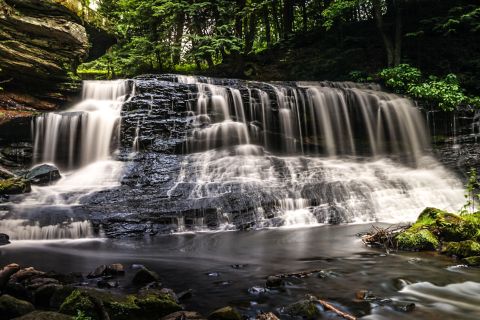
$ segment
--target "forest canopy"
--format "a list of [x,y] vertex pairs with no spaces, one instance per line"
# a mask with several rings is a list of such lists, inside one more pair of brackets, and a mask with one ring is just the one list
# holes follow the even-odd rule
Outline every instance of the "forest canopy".
[[[101,58],[81,66],[80,73],[111,77],[130,76],[150,72],[199,72],[217,75],[264,78],[266,73],[273,79],[344,79],[351,74],[367,74],[366,78],[378,77],[382,81],[381,70],[385,68],[393,68],[401,64],[408,64],[420,69],[427,78],[431,75],[444,79],[452,73],[462,92],[466,89],[477,95],[480,91],[478,76],[480,72],[479,41],[471,41],[480,38],[480,8],[477,1],[409,0],[98,0],[96,4],[97,10],[113,24],[119,42]],[[462,57],[457,56],[461,47]]]

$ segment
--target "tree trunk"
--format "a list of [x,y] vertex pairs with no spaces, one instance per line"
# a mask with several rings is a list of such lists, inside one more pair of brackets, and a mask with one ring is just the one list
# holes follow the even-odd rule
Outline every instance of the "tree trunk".
[[185,16],[184,12],[178,12],[177,15],[175,39],[174,43],[175,47],[173,50],[173,57],[172,59],[173,65],[177,65],[180,63],[182,42],[184,31]]
[[246,0],[236,0],[237,14],[236,12],[235,21],[235,34],[237,38],[242,39],[243,35],[243,17],[238,13],[241,11],[245,8],[246,2]]
[[283,15],[283,38],[285,39],[291,34],[293,30],[294,10],[294,0],[284,0]]
[[302,13],[302,22],[303,32],[307,32],[308,28],[308,23],[307,8],[306,4],[307,0],[303,0],[301,1]]
[[265,26],[265,36],[268,48],[270,46],[271,42],[271,28],[269,16],[268,6],[266,4],[263,8],[263,18]]
[[394,47],[391,40],[386,33],[383,19],[382,6],[381,0],[372,0],[374,15],[377,27],[379,31],[382,38],[387,55],[387,65],[391,67],[394,63],[394,58],[395,52]]
[[399,5],[397,1],[396,0],[395,21],[395,43],[394,60],[393,62],[394,66],[399,65],[401,62],[402,48],[402,10]]
[[257,18],[255,12],[252,12],[249,17],[248,24],[248,29],[245,36],[245,49],[244,54],[248,54],[252,51],[254,42],[256,27],[256,22]]
[[281,27],[279,22],[278,7],[278,0],[272,0],[272,4],[271,2],[272,8],[272,12],[275,29],[276,40],[278,40],[281,33]]

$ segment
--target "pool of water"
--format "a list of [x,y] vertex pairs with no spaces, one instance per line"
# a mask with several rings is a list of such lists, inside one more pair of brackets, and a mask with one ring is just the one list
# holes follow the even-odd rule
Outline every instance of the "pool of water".
[[[159,236],[142,240],[122,239],[102,239],[35,241],[14,241],[8,246],[0,247],[0,265],[15,262],[25,266],[33,266],[43,271],[71,272],[76,271],[88,273],[100,264],[121,263],[128,267],[134,264],[141,264],[159,273],[163,283],[177,292],[192,288],[194,294],[185,304],[188,309],[197,310],[205,314],[217,308],[227,305],[236,306],[245,316],[254,316],[257,311],[273,311],[281,314],[282,308],[309,294],[328,301],[362,319],[480,319],[480,268],[468,268],[449,258],[432,253],[396,252],[387,255],[383,250],[365,247],[357,233],[368,230],[370,225],[332,225],[309,228],[290,229],[266,229],[262,230],[208,233],[190,233]],[[262,290],[267,276],[322,268],[324,277],[320,277],[316,274],[303,278],[288,278],[284,290]],[[416,304],[415,310],[407,313],[396,310],[389,305],[355,301],[355,293],[360,290],[370,290],[375,296],[392,299],[401,305],[412,302]],[[336,318],[331,314],[326,314],[326,318]]]

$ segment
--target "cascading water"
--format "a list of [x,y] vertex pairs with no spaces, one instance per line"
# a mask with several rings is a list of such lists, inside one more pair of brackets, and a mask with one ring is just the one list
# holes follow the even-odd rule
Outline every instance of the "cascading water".
[[[425,206],[434,206],[450,210],[458,210],[463,202],[463,188],[459,180],[430,155],[429,135],[421,113],[410,100],[396,95],[381,92],[378,87],[350,83],[300,82],[289,85],[257,83],[253,82],[240,87],[211,79],[179,76],[176,81],[188,84],[196,84],[197,90],[191,93],[197,101],[189,106],[195,126],[185,148],[187,154],[175,186],[168,192],[171,198],[185,197],[201,207],[205,203],[222,203],[223,222],[227,224],[239,217],[252,216],[256,226],[294,226],[324,223],[379,221],[389,222],[412,221]],[[237,201],[245,201],[244,212],[230,212],[224,208]]]
[[47,113],[37,117],[34,121],[34,154],[36,163],[52,163],[66,170],[61,180],[51,186],[34,187],[31,194],[14,206],[0,221],[0,232],[8,233],[12,239],[42,239],[83,238],[95,235],[91,225],[79,206],[82,197],[86,194],[119,184],[123,166],[121,162],[113,160],[111,156],[119,140],[119,129],[121,109],[129,91],[127,81],[120,80],[116,81],[84,81],[83,88],[82,101],[65,112]]

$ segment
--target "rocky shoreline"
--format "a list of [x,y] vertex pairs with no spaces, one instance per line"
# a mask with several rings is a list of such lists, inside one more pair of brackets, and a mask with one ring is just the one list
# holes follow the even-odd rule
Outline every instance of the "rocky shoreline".
[[388,250],[421,251],[437,251],[458,260],[462,263],[469,266],[480,266],[480,211],[472,213],[455,214],[434,208],[426,208],[419,216],[416,222],[412,226],[389,229],[385,229],[377,228],[372,232],[363,235],[363,241],[368,245],[378,247],[383,247]]

